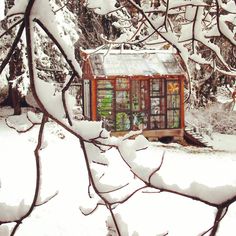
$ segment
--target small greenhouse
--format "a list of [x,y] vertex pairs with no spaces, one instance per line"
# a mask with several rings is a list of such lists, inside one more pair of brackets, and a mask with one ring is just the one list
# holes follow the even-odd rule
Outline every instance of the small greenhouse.
[[184,122],[184,83],[186,75],[176,54],[167,51],[145,50],[141,51],[127,50],[117,50],[93,52],[90,50],[82,52],[83,84],[83,110],[85,117],[91,120],[103,120],[105,127],[116,135],[121,135],[128,131],[142,129],[145,137],[179,137],[183,136]]

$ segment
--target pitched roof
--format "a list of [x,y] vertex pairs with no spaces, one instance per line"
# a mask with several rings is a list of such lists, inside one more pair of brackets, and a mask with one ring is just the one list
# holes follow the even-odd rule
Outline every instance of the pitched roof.
[[94,53],[90,50],[85,50],[89,55],[89,59],[91,63],[92,68],[94,76],[103,76],[122,75],[120,76],[129,75],[127,76],[141,75],[150,76],[158,74],[161,75],[182,74],[184,73],[182,68],[176,56],[173,52],[162,50],[142,50],[138,51],[132,50],[113,50],[109,51],[105,50]]

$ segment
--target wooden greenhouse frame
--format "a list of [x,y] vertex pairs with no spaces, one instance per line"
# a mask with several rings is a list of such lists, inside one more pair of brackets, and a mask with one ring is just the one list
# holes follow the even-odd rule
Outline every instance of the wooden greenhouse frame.
[[116,136],[123,135],[131,130],[143,129],[143,135],[149,138],[176,137],[183,137],[184,131],[184,83],[186,78],[186,74],[181,66],[181,62],[177,55],[168,51],[146,50],[137,51],[131,50],[117,50],[92,52],[91,49],[81,52],[83,75],[83,110],[85,117],[91,120],[103,120],[104,126]]

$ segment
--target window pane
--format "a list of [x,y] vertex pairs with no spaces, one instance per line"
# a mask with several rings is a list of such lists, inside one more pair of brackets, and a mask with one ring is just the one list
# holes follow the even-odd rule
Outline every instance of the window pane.
[[160,96],[164,96],[164,80],[162,79],[151,79],[150,82],[150,96],[153,97]]
[[116,109],[119,110],[123,110],[130,109],[130,101],[129,92],[127,91],[117,91],[116,94]]
[[103,127],[107,129],[109,131],[115,130],[114,129],[114,113],[113,115],[112,111],[99,110],[97,116],[98,120],[104,121],[103,122]]
[[179,94],[179,82],[177,81],[168,81],[167,84],[167,94]]
[[133,81],[132,84],[132,110],[135,111],[139,111],[141,107],[140,94],[141,90],[140,92],[140,81]]
[[97,84],[99,89],[97,91],[97,120],[102,120],[103,122],[104,127],[108,130],[114,130],[114,110],[113,112],[114,106],[114,90],[112,89],[112,85],[111,81],[107,80],[99,80]]
[[130,122],[129,115],[124,112],[120,112],[116,113],[116,131],[125,131],[130,129]]
[[180,108],[180,96],[178,95],[168,95],[167,98],[167,108],[172,108],[170,109],[176,108]]
[[106,79],[102,80],[97,80],[97,88],[100,89],[111,89],[115,86],[113,86],[113,81],[109,80],[104,80]]
[[129,80],[126,78],[120,78],[116,79],[116,89],[119,90],[124,90],[129,89]]
[[165,128],[165,116],[163,115],[159,116],[151,116],[150,119],[150,128],[153,129],[161,129]]
[[147,114],[146,114],[143,112],[135,112],[137,113],[133,113],[133,122],[132,129],[135,130],[142,129],[146,129],[147,127],[148,119]]
[[151,103],[151,114],[164,114],[165,112],[165,103],[164,98],[152,98],[150,99]]
[[167,115],[167,128],[179,128],[180,126],[180,114],[179,110],[168,110]]
[[98,90],[97,93],[97,106],[98,110],[103,110],[112,109],[113,105],[113,103],[114,91],[112,90]]
[[148,108],[149,95],[148,88],[148,81],[141,81],[140,84],[141,88],[141,92],[140,96],[141,100],[141,109],[143,110]]

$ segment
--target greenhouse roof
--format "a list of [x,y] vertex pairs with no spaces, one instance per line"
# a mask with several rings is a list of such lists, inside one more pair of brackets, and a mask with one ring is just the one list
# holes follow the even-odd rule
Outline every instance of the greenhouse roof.
[[[132,50],[113,50],[109,51],[99,51],[95,53],[89,53],[89,57],[91,62],[92,69],[95,76],[112,76],[117,75],[126,76],[124,75],[133,76],[142,75],[147,76],[151,76],[157,74],[162,75],[183,74],[184,72],[175,54],[171,52],[167,51],[147,50],[136,51]],[[88,50],[87,53],[91,50]]]

